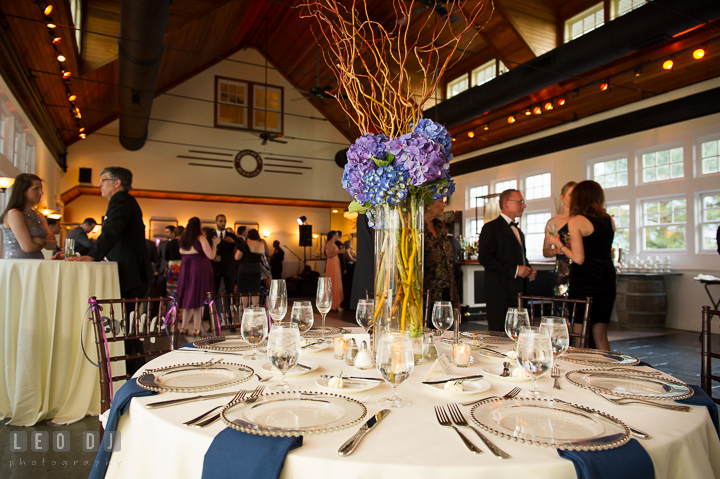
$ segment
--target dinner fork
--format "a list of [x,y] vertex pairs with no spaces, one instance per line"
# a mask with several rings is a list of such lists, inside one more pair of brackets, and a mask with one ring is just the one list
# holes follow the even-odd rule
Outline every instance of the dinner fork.
[[[521,389],[520,387],[516,387],[509,391],[506,395],[502,396],[502,399],[511,399],[515,397],[520,393]],[[460,404],[464,406],[470,406],[485,400],[500,397],[498,396],[490,396],[485,398]]]
[[[224,407],[226,405],[221,405],[214,407],[203,413],[197,417],[183,423],[184,426],[192,425],[202,420],[210,414],[220,408]],[[249,391],[241,389],[231,400],[230,402],[238,400],[243,398]]]
[[[258,386],[251,396],[240,401],[244,403],[252,403],[258,400],[262,394],[265,386]],[[220,413],[217,414],[202,422],[194,424],[195,427],[202,428],[206,427],[216,422],[220,419],[221,415]],[[228,405],[233,402],[232,400]]]
[[688,406],[681,406],[669,404],[663,404],[647,400],[636,398],[610,398],[605,396],[594,390],[590,389],[595,394],[612,403],[619,405],[626,405],[632,403],[637,403],[680,412],[690,412],[691,408]]
[[503,459],[509,459],[512,457],[500,449],[483,435],[479,430],[469,424],[464,416],[459,409],[458,404],[449,404],[448,409],[453,422],[457,425],[463,427],[467,427],[473,430],[496,457]]
[[560,376],[561,378],[560,371],[560,370],[558,366],[553,366],[551,370],[551,376],[554,380],[553,388],[556,389],[560,390],[561,388],[559,382]]
[[442,406],[435,406],[435,411],[437,419],[441,426],[452,427],[456,431],[470,451],[476,454],[481,454],[484,452],[479,449],[456,427],[451,423],[447,415],[447,414]]

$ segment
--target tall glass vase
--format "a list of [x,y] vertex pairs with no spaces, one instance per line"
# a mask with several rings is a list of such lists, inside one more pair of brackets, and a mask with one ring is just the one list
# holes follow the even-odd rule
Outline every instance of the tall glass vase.
[[387,329],[409,331],[412,338],[421,338],[423,327],[423,270],[424,202],[413,197],[408,197],[396,206],[386,204],[375,206],[375,319],[374,337],[376,345],[382,330]]

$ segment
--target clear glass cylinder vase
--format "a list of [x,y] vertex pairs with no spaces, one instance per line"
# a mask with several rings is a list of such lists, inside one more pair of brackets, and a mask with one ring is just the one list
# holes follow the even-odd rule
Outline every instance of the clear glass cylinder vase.
[[374,331],[376,342],[383,329],[409,331],[412,338],[421,338],[423,329],[423,286],[424,202],[410,196],[395,206],[388,204],[375,206],[375,326]]

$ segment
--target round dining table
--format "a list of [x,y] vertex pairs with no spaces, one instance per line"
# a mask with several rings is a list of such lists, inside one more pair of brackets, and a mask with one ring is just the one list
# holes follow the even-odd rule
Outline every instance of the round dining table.
[[[573,463],[559,456],[557,449],[526,444],[486,433],[494,444],[513,457],[501,459],[492,454],[472,431],[464,429],[466,435],[484,454],[471,454],[453,429],[439,425],[434,406],[504,395],[517,386],[523,387],[523,394],[530,390],[530,381],[524,382],[513,378],[485,377],[491,388],[481,393],[460,396],[449,391],[433,389],[421,381],[442,372],[429,362],[416,365],[410,378],[398,386],[399,397],[413,401],[410,407],[395,409],[365,437],[351,456],[340,457],[338,450],[368,418],[382,409],[377,400],[389,397],[392,388],[386,383],[369,390],[355,393],[337,392],[362,402],[367,408],[367,414],[360,423],[350,428],[326,434],[305,436],[302,446],[288,452],[280,478],[371,478],[375,479],[404,477],[421,478],[494,478],[573,479],[577,477]],[[127,413],[120,418],[118,429],[121,435],[121,448],[113,453],[107,472],[106,478],[172,477],[178,479],[198,479],[202,477],[204,455],[216,435],[228,427],[221,420],[205,428],[182,426],[183,422],[195,417],[211,408],[229,402],[227,397],[150,410],[144,405],[157,401],[183,397],[187,394],[169,392],[152,396],[134,398]],[[563,373],[560,390],[553,389],[553,381],[548,375],[538,380],[538,387],[555,398],[599,410],[649,434],[651,439],[639,440],[653,461],[656,479],[685,477],[698,478],[720,477],[720,442],[706,406],[693,406],[691,412],[680,412],[641,405],[614,405],[588,390],[572,385],[565,377],[566,372],[588,367],[559,360],[557,364]],[[303,354],[300,361],[311,361],[319,364],[319,369],[287,379],[302,391],[327,392],[316,383],[321,374],[374,377],[380,377],[375,368],[363,371],[334,358],[333,347],[321,351]],[[145,368],[158,368],[185,363],[200,363],[213,358],[249,366],[263,377],[270,375],[260,368],[268,359],[252,361],[238,355],[201,353],[180,349],[164,355],[147,364]],[[486,358],[473,351],[474,362],[467,368],[454,368],[458,376],[483,374],[482,367],[502,365],[502,361]],[[261,383],[269,387],[279,382],[279,376],[262,383],[254,375],[253,379],[230,389],[253,389]],[[439,353],[451,355],[451,345],[439,343]],[[471,407],[459,406],[470,422]]]

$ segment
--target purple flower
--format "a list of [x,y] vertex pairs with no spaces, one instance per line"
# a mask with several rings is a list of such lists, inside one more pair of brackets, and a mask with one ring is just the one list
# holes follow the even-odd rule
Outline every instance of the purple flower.
[[450,153],[452,142],[452,137],[447,131],[444,126],[429,119],[422,119],[413,127],[413,131],[416,133],[425,135],[431,139],[440,143],[445,150],[446,154]]
[[387,145],[387,151],[395,156],[394,162],[403,166],[410,176],[410,186],[424,186],[433,181],[444,176],[449,168],[449,164],[446,157],[446,151],[442,144],[422,134],[411,132],[389,141]]
[[369,161],[374,158],[383,162],[386,158],[385,144],[388,140],[387,136],[382,134],[376,134],[366,133],[357,139],[353,145],[351,145],[347,153],[348,164],[361,163]]

